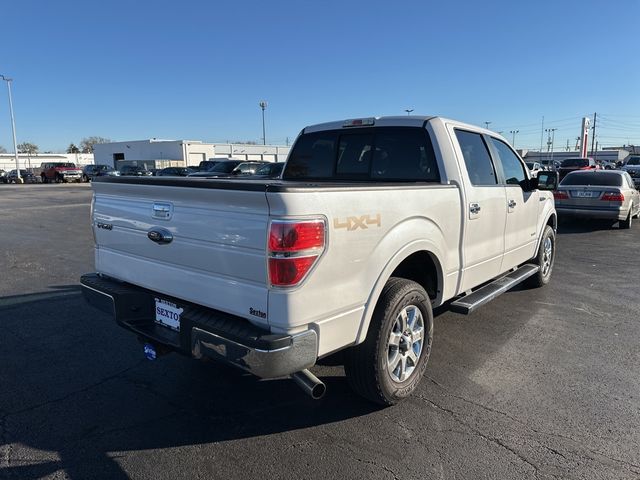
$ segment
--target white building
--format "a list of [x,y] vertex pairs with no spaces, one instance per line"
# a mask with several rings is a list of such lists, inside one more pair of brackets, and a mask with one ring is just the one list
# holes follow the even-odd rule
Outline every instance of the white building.
[[[75,154],[24,154],[20,153],[18,156],[18,161],[21,169],[28,169],[37,173],[39,172],[40,165],[45,162],[58,162],[73,163],[81,167],[85,165],[94,163],[94,155],[81,153]],[[8,171],[16,169],[15,162],[15,157],[13,153],[4,153],[0,155],[0,169]]]
[[290,149],[286,146],[204,143],[200,141],[184,140],[169,140],[152,139],[148,140],[142,140],[96,144],[94,148],[95,163],[109,165],[119,169],[124,165],[139,165],[148,168],[163,168],[171,166],[183,166],[198,165],[201,161],[213,158],[235,158],[245,160],[284,161]]

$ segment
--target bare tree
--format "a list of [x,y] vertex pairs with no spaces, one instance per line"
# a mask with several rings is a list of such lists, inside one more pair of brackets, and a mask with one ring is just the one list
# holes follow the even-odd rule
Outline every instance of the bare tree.
[[24,142],[22,143],[17,145],[18,153],[35,154],[37,154],[39,150],[39,147],[35,144],[28,142]]
[[0,154],[2,154],[7,153],[6,147],[5,149],[3,146],[0,146]]
[[80,148],[81,148],[82,153],[93,153],[94,149],[94,145],[98,144],[109,143],[112,141],[107,138],[96,136],[92,136],[88,137],[82,139]]
[[67,148],[66,153],[80,153],[80,148],[78,147],[73,143],[71,143]]

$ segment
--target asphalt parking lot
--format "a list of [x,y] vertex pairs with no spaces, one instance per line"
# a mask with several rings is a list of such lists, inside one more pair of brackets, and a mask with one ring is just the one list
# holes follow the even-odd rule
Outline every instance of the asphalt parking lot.
[[85,304],[78,289],[79,275],[93,270],[92,238],[89,226],[90,185],[72,185],[0,185],[0,478],[142,479],[215,478],[519,479],[524,478],[615,479],[640,478],[640,294],[638,289],[640,221],[627,230],[586,222],[561,224],[558,237],[558,254],[551,284],[540,290],[512,290],[467,317],[444,311],[437,313],[433,351],[426,377],[413,397],[396,407],[381,409],[350,393],[341,366],[323,365],[312,370],[328,384],[325,399],[313,402],[289,380],[261,381],[233,369],[172,355],[148,362],[137,339]]

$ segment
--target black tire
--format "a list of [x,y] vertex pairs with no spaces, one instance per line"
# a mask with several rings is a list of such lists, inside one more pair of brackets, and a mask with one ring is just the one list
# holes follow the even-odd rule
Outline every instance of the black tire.
[[49,183],[48,182],[48,181],[47,177],[43,174],[42,176],[41,174],[41,179],[43,184]]
[[[433,337],[433,318],[431,302],[424,288],[415,282],[400,278],[391,278],[385,285],[374,311],[365,341],[361,344],[345,351],[345,371],[349,385],[358,394],[371,401],[384,406],[392,405],[407,397],[415,390],[425,371],[431,349]],[[398,368],[402,371],[400,363],[412,369],[404,380],[392,377],[396,371],[391,372],[389,363],[400,356],[405,356],[418,347],[418,340],[413,340],[413,336],[419,329],[414,330],[405,320],[405,324],[411,331],[411,345],[404,340],[405,336],[401,333],[393,333],[400,340],[397,347],[390,343],[392,332],[396,332],[402,321],[400,313],[407,310],[412,313],[414,327],[422,320],[422,338],[416,364],[412,361],[398,362]],[[397,355],[389,358],[392,351]]]
[[[544,229],[543,234],[536,257],[535,256],[532,263],[541,266],[537,273],[525,280],[526,286],[533,288],[538,288],[548,284],[552,273],[555,260],[556,250],[556,238],[555,233],[552,227],[547,224]],[[549,253],[547,240],[549,240],[551,248],[550,256]]]
[[85,183],[89,182],[89,177],[87,175],[83,175],[82,180]]
[[629,212],[626,219],[621,221],[619,221],[619,228],[622,229],[630,229],[632,224],[632,216],[633,218],[632,212],[633,208],[633,204],[631,204],[630,207]]

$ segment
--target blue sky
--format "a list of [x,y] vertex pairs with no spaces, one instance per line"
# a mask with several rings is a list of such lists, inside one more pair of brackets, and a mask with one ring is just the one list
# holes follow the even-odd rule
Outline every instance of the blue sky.
[[[13,86],[18,142],[31,141],[44,150],[59,151],[91,134],[121,140],[152,138],[197,139],[207,141],[261,140],[260,99],[267,100],[267,142],[281,143],[294,138],[304,125],[351,117],[403,114],[408,107],[418,114],[437,114],[480,125],[487,121],[511,140],[510,130],[517,130],[516,147],[538,148],[540,144],[542,115],[548,127],[555,127],[555,149],[575,143],[582,116],[599,112],[598,140],[603,146],[640,142],[640,40],[635,23],[640,16],[640,1],[467,1],[445,2],[310,1],[228,2],[194,1],[3,1],[0,73],[14,78]],[[0,145],[12,151],[6,85],[0,85]]]

